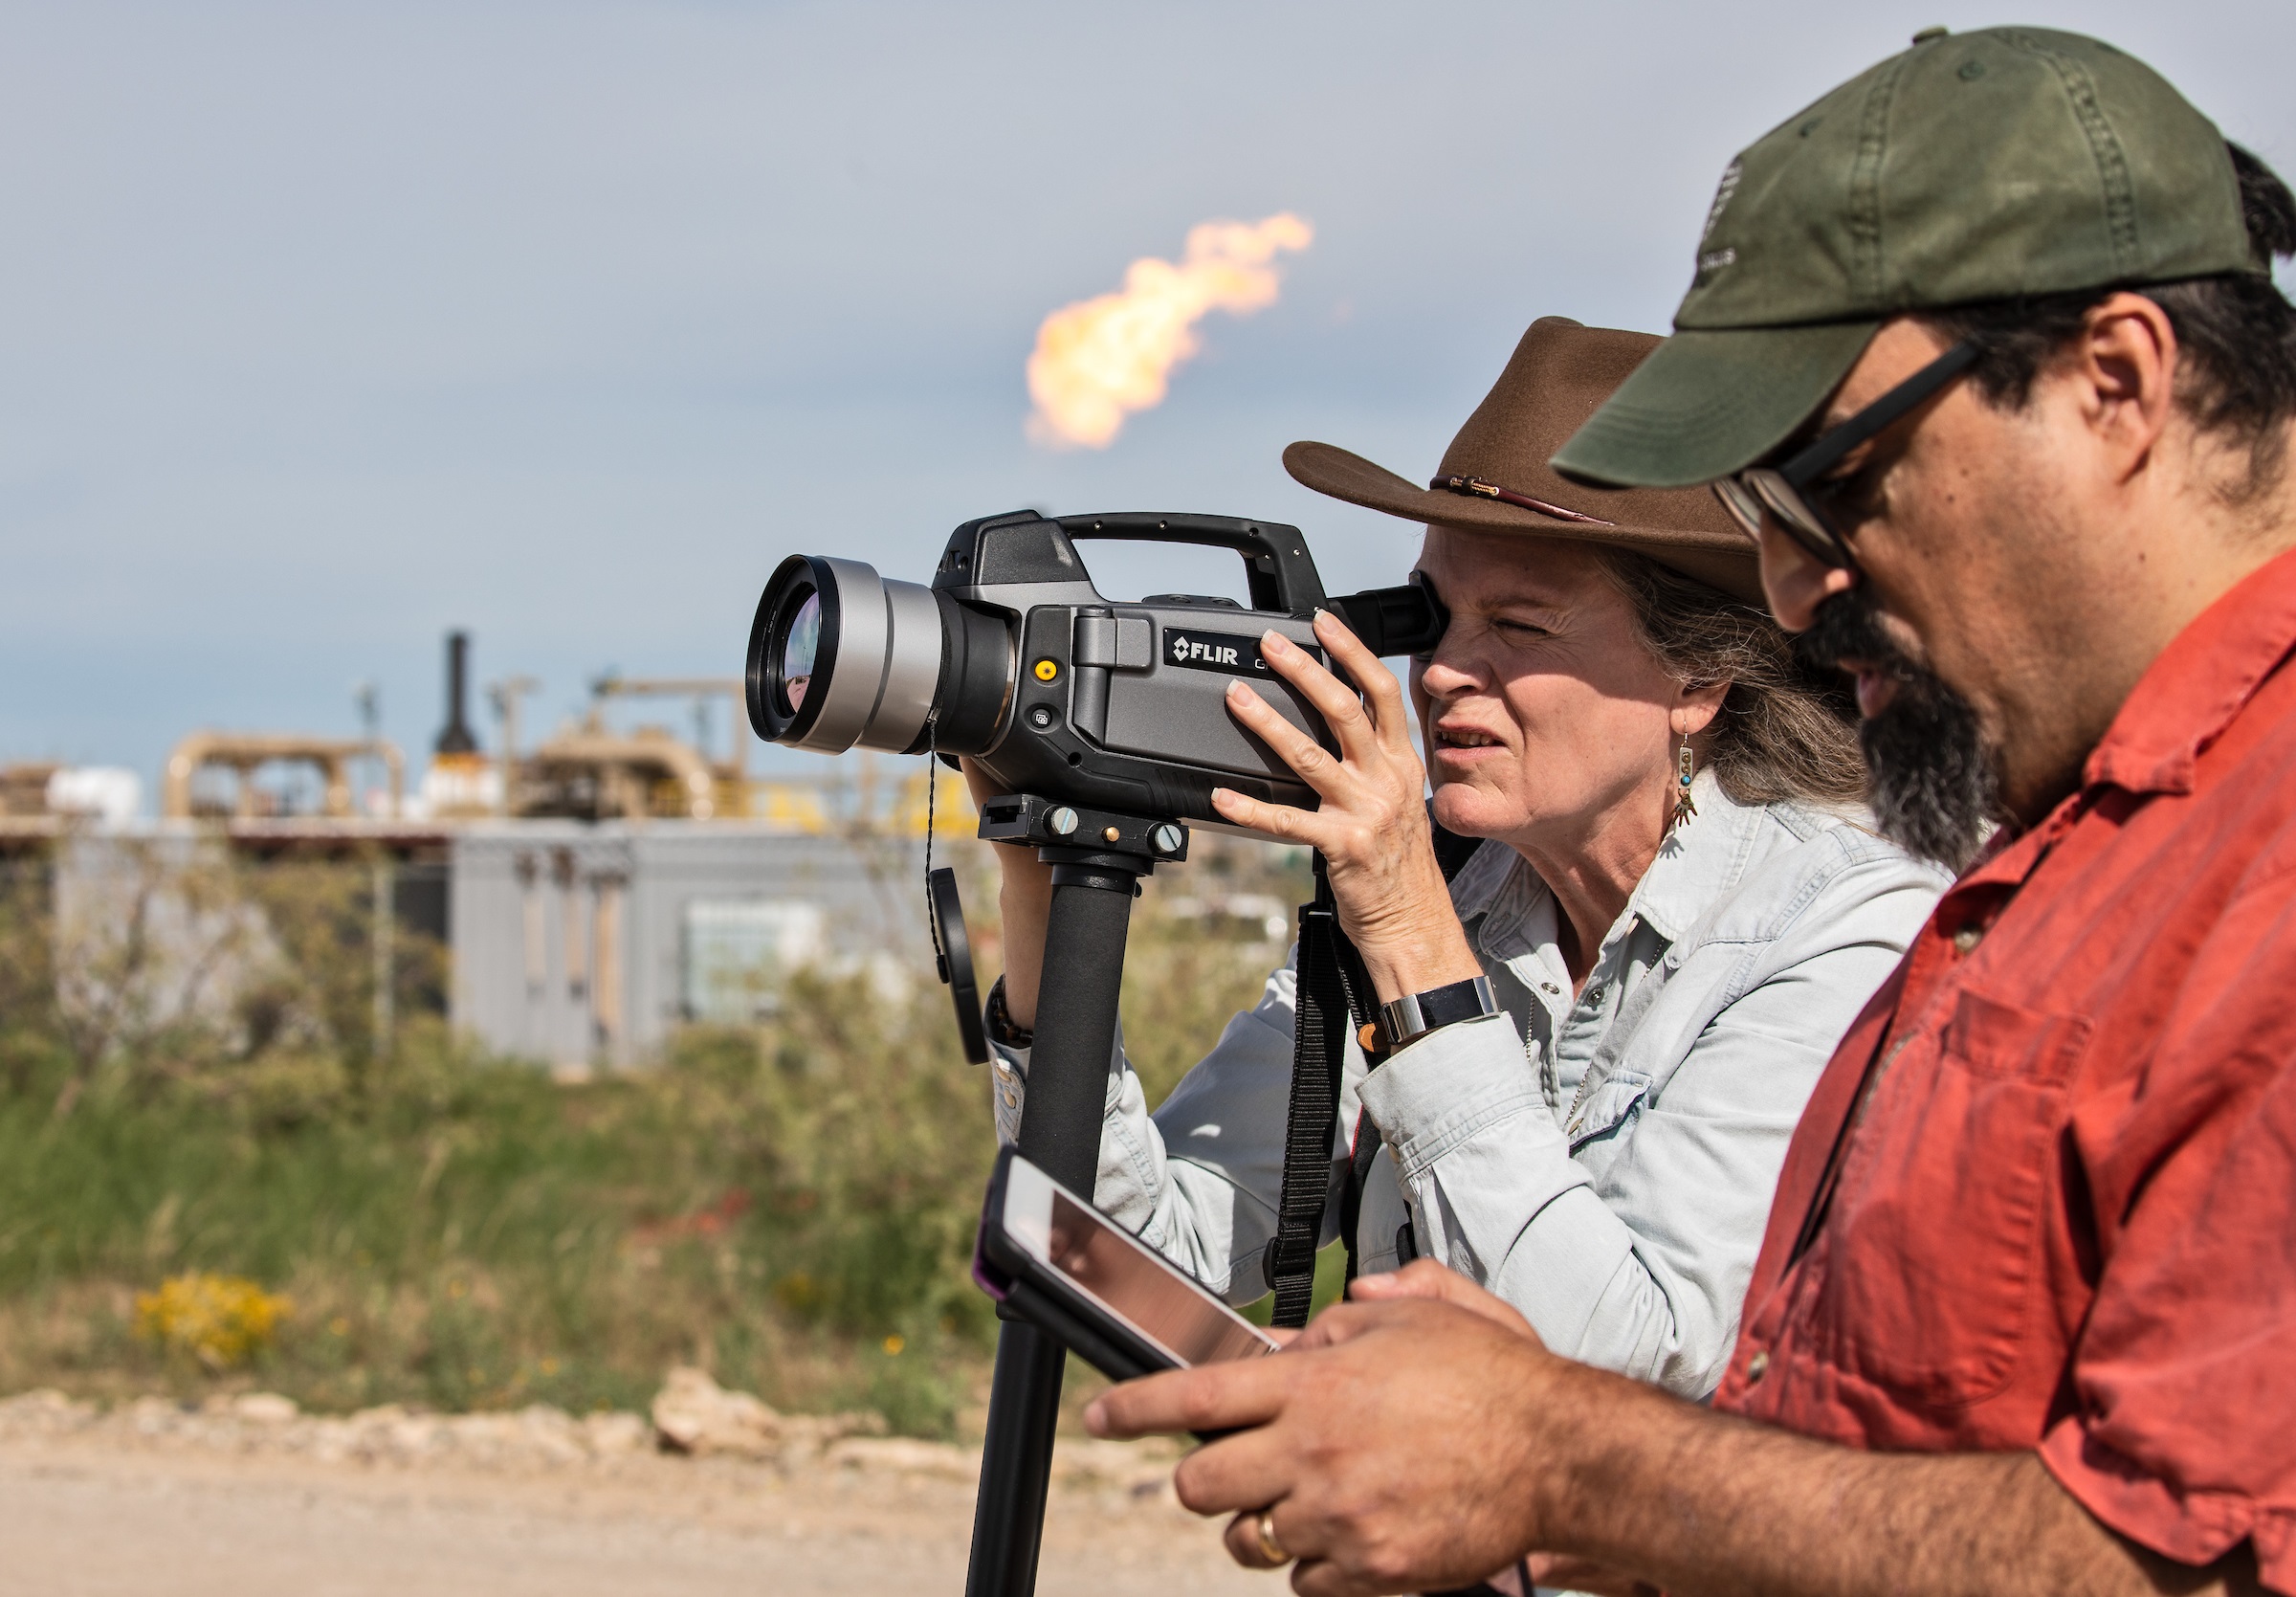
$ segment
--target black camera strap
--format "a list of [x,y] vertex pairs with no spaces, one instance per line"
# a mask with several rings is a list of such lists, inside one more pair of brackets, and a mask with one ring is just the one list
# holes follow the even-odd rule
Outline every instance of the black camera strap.
[[[1324,860],[1319,853],[1314,858],[1314,897],[1299,909],[1293,1065],[1276,1235],[1265,1258],[1266,1278],[1276,1296],[1271,1323],[1287,1327],[1304,1326],[1312,1304],[1316,1246],[1330,1195],[1331,1151],[1351,1028],[1369,1029],[1374,1018],[1373,990],[1359,954],[1340,925]],[[1345,1280],[1356,1279],[1361,1194],[1382,1139],[1358,1117],[1340,1193],[1339,1235],[1346,1252]],[[1434,850],[1446,883],[1455,877],[1481,842],[1450,833],[1430,818]],[[1366,1030],[1366,1048],[1375,1069],[1385,1055],[1373,1046],[1378,1033]]]
[[[1266,1276],[1275,1295],[1272,1324],[1295,1328],[1306,1323],[1313,1297],[1317,1242],[1330,1193],[1332,1146],[1350,1029],[1370,1023],[1372,991],[1359,956],[1341,927],[1322,855],[1314,856],[1314,896],[1299,909],[1293,1061],[1276,1234],[1266,1256]],[[1342,1235],[1353,1277],[1355,1247],[1351,1219],[1356,1175],[1352,1161],[1343,1208]]]
[[925,780],[927,800],[924,839],[924,865],[926,921],[936,958],[938,978],[945,985],[950,982],[951,972],[947,950],[941,935],[934,892],[934,852],[938,768],[935,745],[938,709],[928,710],[926,721]]

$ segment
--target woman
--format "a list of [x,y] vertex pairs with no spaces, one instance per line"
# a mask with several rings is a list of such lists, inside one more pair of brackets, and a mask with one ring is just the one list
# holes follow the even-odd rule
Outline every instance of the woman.
[[[1853,728],[1839,688],[1802,671],[1761,605],[1754,548],[1705,491],[1596,491],[1563,481],[1545,461],[1658,341],[1549,318],[1533,326],[1426,491],[1330,445],[1293,444],[1285,465],[1307,487],[1428,524],[1418,568],[1451,610],[1448,631],[1410,673],[1427,765],[1413,752],[1400,685],[1332,616],[1318,618],[1317,637],[1365,697],[1270,632],[1263,645],[1274,669],[1319,704],[1339,737],[1337,759],[1297,735],[1240,680],[1227,701],[1321,796],[1314,813],[1222,792],[1214,802],[1229,822],[1316,846],[1380,1003],[1487,976],[1499,1011],[1438,1028],[1398,1048],[1375,1070],[1352,1049],[1335,1137],[1324,1240],[1337,1229],[1340,1181],[1358,1132],[1381,1144],[1360,1194],[1356,1249],[1366,1276],[1432,1254],[1517,1306],[1551,1348],[1697,1397],[1720,1379],[1789,1134],[1832,1047],[1919,927],[1947,879],[1864,828]],[[1094,1202],[1234,1302],[1259,1298],[1275,1220],[1292,1053],[1293,972],[1282,970],[1153,1116],[1120,1057],[1112,1077]],[[1001,854],[1007,973],[989,1000],[1002,1135],[1017,1135],[1050,884],[1032,855]],[[1483,842],[1446,884],[1431,843],[1428,810],[1445,831]]]

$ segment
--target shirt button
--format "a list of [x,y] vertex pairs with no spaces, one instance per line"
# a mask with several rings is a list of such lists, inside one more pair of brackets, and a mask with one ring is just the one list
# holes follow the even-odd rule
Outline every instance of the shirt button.
[[1559,995],[1560,989],[1555,983],[1542,983],[1542,990],[1551,995]]
[[1749,1360],[1746,1372],[1746,1379],[1749,1386],[1756,1385],[1762,1380],[1769,1366],[1770,1360],[1767,1350],[1756,1350]]
[[1964,955],[1971,953],[1980,943],[1984,934],[1983,928],[1973,924],[1965,925],[1954,934],[1952,941],[1957,951]]

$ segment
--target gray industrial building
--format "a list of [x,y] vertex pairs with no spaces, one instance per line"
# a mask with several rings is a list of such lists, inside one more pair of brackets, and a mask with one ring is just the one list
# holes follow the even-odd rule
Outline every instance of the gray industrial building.
[[[225,1016],[264,938],[247,910],[200,909],[211,866],[324,858],[372,873],[370,946],[383,972],[400,931],[437,941],[450,952],[449,989],[419,996],[496,1054],[571,1069],[641,1065],[681,1022],[743,1023],[765,1013],[790,972],[807,966],[904,985],[932,966],[923,905],[924,826],[939,804],[944,852],[981,851],[958,776],[919,761],[881,773],[871,754],[815,772],[751,781],[740,678],[597,678],[588,713],[523,754],[515,751],[517,700],[536,685],[522,677],[494,685],[504,747],[485,755],[469,724],[469,637],[457,632],[447,638],[447,714],[420,796],[404,793],[405,760],[390,743],[282,733],[194,731],[170,752],[157,822],[136,817],[133,775],[33,763],[0,766],[0,864],[43,877],[80,969],[119,964],[117,944],[139,941],[137,1005],[166,1012],[191,1006]],[[665,697],[736,705],[732,743],[721,760],[654,725],[619,730],[605,718],[607,705]],[[389,1031],[399,988],[378,980],[375,1031]],[[385,769],[388,791],[354,792],[361,761]],[[258,773],[308,778],[303,787],[258,784]]]
[[[640,1066],[682,1022],[744,1023],[769,1011],[786,976],[802,967],[865,974],[882,990],[930,979],[932,957],[923,917],[923,840],[895,828],[827,830],[764,821],[477,819],[417,826],[355,822],[138,823],[14,838],[11,855],[39,859],[69,943],[82,953],[118,943],[131,921],[156,948],[139,1003],[162,1014],[195,1009],[224,1015],[252,944],[216,963],[246,910],[208,907],[188,874],[234,854],[248,861],[311,856],[367,861],[391,925],[442,941],[450,957],[449,1019],[495,1053],[567,1070]],[[940,841],[940,854],[982,850],[966,827]]]
[[885,836],[850,840],[742,822],[511,820],[466,823],[452,834],[448,878],[453,1021],[497,1052],[559,1064],[623,1067],[639,1062],[683,1021],[740,1022],[767,1007],[779,979],[800,965],[866,970],[880,981],[898,980],[931,965],[921,909],[922,842]]

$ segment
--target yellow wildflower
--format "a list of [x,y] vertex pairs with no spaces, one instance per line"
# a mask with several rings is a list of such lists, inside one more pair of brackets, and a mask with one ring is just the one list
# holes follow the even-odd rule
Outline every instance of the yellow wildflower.
[[137,1331],[169,1350],[188,1353],[209,1368],[216,1370],[236,1366],[272,1342],[279,1324],[294,1313],[290,1298],[266,1292],[251,1279],[198,1272],[168,1277],[157,1291],[137,1296]]

